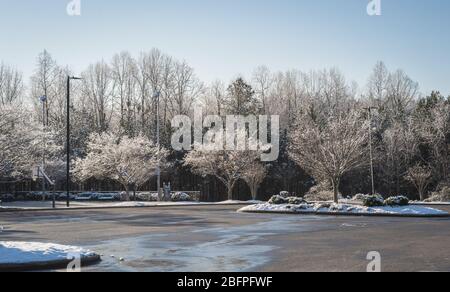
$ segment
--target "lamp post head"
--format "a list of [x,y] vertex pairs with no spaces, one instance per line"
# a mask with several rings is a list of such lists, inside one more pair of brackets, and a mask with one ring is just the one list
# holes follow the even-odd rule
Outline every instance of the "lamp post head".
[[43,101],[43,103],[47,101],[47,96],[43,95],[45,96],[42,96],[39,98],[42,103]]

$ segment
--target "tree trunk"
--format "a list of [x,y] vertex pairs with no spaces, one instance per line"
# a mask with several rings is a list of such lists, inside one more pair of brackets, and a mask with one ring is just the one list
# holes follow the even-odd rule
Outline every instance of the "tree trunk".
[[335,203],[339,203],[339,190],[340,180],[338,179],[333,179],[332,182],[334,194],[334,201]]
[[125,187],[125,201],[130,201],[130,197],[129,192],[130,192],[129,190],[129,186],[127,185],[123,186]]
[[256,186],[252,186],[251,189],[252,199],[255,201],[257,199],[257,195],[258,189]]
[[228,200],[231,201],[233,200],[233,186],[234,184],[230,182],[230,184],[229,182],[227,186],[228,192]]
[[420,199],[422,202],[426,200],[427,199],[425,193],[425,188],[419,188],[419,193]]

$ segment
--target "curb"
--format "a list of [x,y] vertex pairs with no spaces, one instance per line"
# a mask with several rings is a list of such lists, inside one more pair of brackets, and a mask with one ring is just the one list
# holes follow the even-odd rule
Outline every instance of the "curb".
[[[9,264],[3,264],[5,265],[0,264],[0,273],[17,272],[23,272],[40,271],[60,269],[65,269],[73,261],[66,259],[62,259],[60,260],[56,260],[52,261],[31,263]],[[81,258],[81,267],[91,266],[101,262],[101,256],[94,254],[95,255],[85,256]]]
[[40,208],[28,209],[16,208],[0,209],[0,213],[21,212],[31,212],[66,211],[94,210],[99,210],[106,209],[104,210],[113,209],[137,209],[142,208],[140,209],[151,208],[170,208],[193,207],[218,206],[243,206],[254,205],[254,203],[246,203],[222,204],[207,203],[203,204],[192,204],[170,205],[163,205],[141,206],[110,206],[100,207],[102,206],[96,207],[86,207],[54,208],[56,209],[50,208]]
[[307,215],[324,216],[347,217],[386,217],[409,218],[450,218],[450,214],[436,214],[424,215],[416,214],[418,215],[410,214],[392,214],[372,213],[374,214],[366,213],[344,213],[322,212],[306,211],[302,212],[300,211],[296,212],[282,211],[268,211],[248,210],[238,211],[243,213],[266,214],[272,214],[295,215]]

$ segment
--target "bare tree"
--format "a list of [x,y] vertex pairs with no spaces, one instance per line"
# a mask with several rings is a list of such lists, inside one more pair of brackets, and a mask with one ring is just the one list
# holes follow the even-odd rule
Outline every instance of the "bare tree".
[[420,136],[431,150],[432,161],[429,162],[433,170],[433,176],[438,180],[444,180],[449,179],[450,163],[450,147],[449,143],[450,131],[450,103],[443,100],[440,100],[421,121],[419,120]]
[[20,99],[23,92],[24,85],[23,84],[23,80],[22,73],[6,65],[2,62],[0,65],[0,106],[5,106],[14,103]]
[[270,89],[272,85],[273,81],[272,75],[268,67],[264,66],[260,66],[254,71],[252,80],[254,84],[254,88],[256,89],[256,95],[262,104],[263,115],[265,113],[267,109],[268,103],[267,99],[268,99]]
[[369,79],[367,87],[369,100],[370,102],[369,106],[375,106],[381,109],[383,109],[387,100],[387,94],[389,78],[389,74],[388,70],[386,66],[383,62],[378,62],[375,66],[372,74]]
[[348,113],[343,113],[328,118],[325,124],[319,124],[308,116],[304,116],[300,118],[296,128],[291,134],[291,139],[290,152],[291,156],[297,163],[318,180],[328,180],[332,183],[334,191],[334,200],[337,204],[339,197],[339,188],[343,175],[350,171],[363,166],[367,164],[366,154],[367,136],[367,122],[363,121],[357,112],[353,111]]
[[390,192],[393,192],[392,184],[394,185],[396,194],[400,193],[401,181],[405,174],[409,165],[418,151],[419,143],[416,134],[416,127],[411,118],[407,123],[399,122],[394,122],[393,125],[386,129],[382,135],[381,149],[382,153],[381,168],[388,179],[388,184],[390,187]]
[[387,89],[387,108],[391,115],[393,119],[398,119],[405,115],[411,108],[412,103],[419,95],[419,87],[418,83],[412,80],[405,72],[401,70],[397,70],[396,72],[390,74]]
[[127,134],[133,136],[137,131],[135,123],[137,119],[136,115],[138,110],[139,104],[136,100],[136,86],[135,71],[134,60],[128,52],[123,52],[113,57],[111,72],[114,84],[114,98],[119,101],[120,113],[120,124]]
[[205,90],[201,96],[201,103],[203,107],[206,114],[212,114],[221,116],[225,113],[224,108],[225,97],[226,97],[225,87],[222,81],[216,80]]
[[87,97],[95,117],[96,125],[97,130],[101,132],[105,131],[108,129],[113,107],[112,100],[113,85],[111,75],[111,68],[103,61],[94,65],[90,65],[87,71],[83,72],[83,94]]

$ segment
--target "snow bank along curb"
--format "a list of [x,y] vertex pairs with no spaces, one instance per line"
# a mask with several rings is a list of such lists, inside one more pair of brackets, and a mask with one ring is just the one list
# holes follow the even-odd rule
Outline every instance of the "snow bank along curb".
[[76,254],[79,258],[81,266],[85,266],[95,264],[101,261],[101,257],[93,252],[78,247],[44,243],[20,242],[0,242],[0,272],[34,271],[56,269],[66,269],[73,261]]
[[253,213],[262,213],[285,214],[316,215],[339,216],[364,216],[387,217],[407,217],[430,218],[450,218],[450,214],[440,210],[427,207],[415,206],[391,207],[374,207],[370,208],[361,206],[337,204],[330,204],[330,206],[322,207],[324,204],[311,204],[289,205],[291,204],[275,205],[267,203],[248,206],[240,209],[238,212]]
[[110,209],[123,209],[146,208],[173,208],[188,207],[211,206],[244,206],[256,204],[253,202],[244,202],[246,201],[238,202],[228,202],[224,202],[212,203],[192,203],[168,204],[164,203],[156,204],[149,204],[136,202],[136,204],[125,204],[107,205],[103,206],[99,205],[89,206],[65,207],[60,207],[55,209],[51,208],[38,208],[40,207],[32,208],[8,207],[0,207],[0,212],[28,212],[51,211],[66,211],[87,210]]

